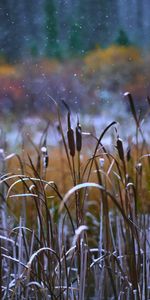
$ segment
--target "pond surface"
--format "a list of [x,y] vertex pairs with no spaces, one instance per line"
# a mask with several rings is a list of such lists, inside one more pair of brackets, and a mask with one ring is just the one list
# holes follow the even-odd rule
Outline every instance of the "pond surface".
[[[115,126],[120,137],[127,144],[129,138],[134,144],[136,129],[135,122],[132,115],[127,109],[124,100],[114,100],[110,101],[109,100],[100,102],[100,107],[97,114],[96,112],[90,114],[84,113],[78,114],[84,135],[84,141],[88,140],[89,132],[98,137],[99,137],[103,130],[113,121],[117,121],[117,125]],[[34,143],[38,145],[42,136],[43,132],[47,126],[48,121],[41,117],[37,116],[29,116],[27,117],[21,117],[18,121],[14,121],[8,122],[6,118],[6,120],[1,120],[0,125],[5,136],[7,148],[8,152],[14,151],[18,151],[23,143],[32,146],[28,139],[32,139]],[[62,140],[57,128],[58,126],[57,116],[50,123],[48,131],[47,140],[47,144],[50,146],[57,146],[60,141]],[[144,133],[144,137],[149,144],[150,126],[149,111],[143,117],[141,121],[141,128]],[[103,139],[103,144],[111,147],[114,143],[114,139],[116,136],[116,132],[113,127],[105,135]],[[67,130],[67,113],[63,111],[62,116],[62,121],[63,129],[66,136]],[[72,128],[75,128],[77,120],[77,113],[71,113]],[[140,134],[139,136],[139,142],[140,140]]]

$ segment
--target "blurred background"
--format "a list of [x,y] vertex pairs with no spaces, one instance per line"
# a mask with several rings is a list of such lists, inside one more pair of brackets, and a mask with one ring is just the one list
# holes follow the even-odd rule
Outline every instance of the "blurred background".
[[[128,128],[131,121],[130,131],[132,132],[132,119],[129,115],[127,102],[122,95],[127,91],[131,92],[134,98],[137,109],[142,116],[147,110],[147,97],[150,93],[149,71],[150,67],[150,0],[35,0],[0,0],[0,127],[7,132],[8,140],[14,144],[18,143],[20,130],[25,128],[27,133],[39,136],[39,132],[43,130],[47,119],[54,123],[56,108],[51,100],[52,96],[59,104],[62,110],[65,111],[62,100],[67,102],[72,112],[75,120],[78,113],[86,129],[98,131],[110,121],[116,120]],[[149,125],[146,121],[142,123],[148,133]]]

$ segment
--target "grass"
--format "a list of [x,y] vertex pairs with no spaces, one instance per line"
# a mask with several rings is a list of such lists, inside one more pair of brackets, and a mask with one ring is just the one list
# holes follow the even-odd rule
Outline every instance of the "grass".
[[[58,149],[50,153],[47,143],[48,126],[44,132],[38,147],[32,143],[34,153],[30,154],[23,152],[23,155],[13,154],[5,157],[1,150],[1,180],[0,191],[1,195],[0,222],[0,299],[69,299],[73,300],[96,299],[128,299],[150,299],[150,217],[149,212],[150,176],[150,161],[149,146],[145,141],[144,134],[141,128],[141,120],[137,114],[132,96],[128,92],[125,96],[129,103],[136,126],[136,145],[130,145],[128,150],[124,151],[124,145],[116,129],[116,122],[114,121],[106,127],[99,137],[90,136],[93,155],[87,158],[81,126],[78,117],[76,128],[72,128],[70,107],[64,102],[67,112],[67,119],[68,131],[64,132],[61,121],[61,115],[58,105],[53,101],[56,106],[62,143]],[[103,136],[110,133],[115,129],[114,149],[107,150],[103,144]],[[142,142],[138,143],[141,136]]]

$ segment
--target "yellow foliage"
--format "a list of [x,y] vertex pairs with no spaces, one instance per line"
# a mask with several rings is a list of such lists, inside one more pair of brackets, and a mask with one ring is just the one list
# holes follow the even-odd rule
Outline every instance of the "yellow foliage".
[[85,65],[89,71],[95,72],[103,69],[104,68],[108,67],[110,68],[114,66],[124,65],[128,63],[136,62],[140,62],[141,58],[140,53],[136,48],[132,46],[128,47],[122,46],[113,45],[105,49],[99,48],[96,49],[87,54],[84,59]]
[[0,76],[5,76],[3,77],[8,76],[13,76],[17,74],[16,68],[14,66],[7,64],[3,64],[1,65],[0,66]]
[[44,59],[40,62],[39,66],[40,64],[40,70],[41,68],[43,72],[48,74],[51,73],[56,72],[60,67],[60,63],[55,59],[50,59],[52,60],[48,59]]
[[16,77],[25,76],[25,73],[26,69],[31,73],[36,76],[38,73],[38,75],[42,73],[47,74],[55,73],[60,67],[60,63],[56,60],[52,59],[54,60],[43,59],[43,60],[38,61],[38,63],[29,63],[31,62],[26,63],[26,67],[24,65],[20,64],[13,66],[15,65],[12,65],[5,63],[0,64],[0,77],[9,77],[14,76]]

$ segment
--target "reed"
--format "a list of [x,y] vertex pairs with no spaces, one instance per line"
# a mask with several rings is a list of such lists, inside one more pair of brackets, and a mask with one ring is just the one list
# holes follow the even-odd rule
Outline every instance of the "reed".
[[[2,164],[5,168],[1,177],[0,236],[0,299],[66,299],[74,300],[95,299],[146,300],[150,299],[150,231],[149,198],[150,183],[149,160],[149,146],[145,141],[132,96],[128,94],[131,110],[136,126],[135,135],[137,136],[135,145],[130,145],[126,152],[123,141],[118,134],[114,140],[114,147],[108,150],[102,143],[104,135],[110,133],[116,125],[115,121],[107,125],[98,137],[88,136],[92,140],[93,154],[86,159],[87,155],[84,144],[84,137],[78,117],[76,127],[72,128],[70,107],[64,102],[67,112],[67,132],[64,131],[61,120],[61,112],[59,106],[55,103],[58,116],[59,128],[62,139],[63,153],[58,150],[50,151],[47,144],[48,126],[45,131],[38,147],[33,144],[33,153],[20,156],[16,154],[2,157]],[[65,185],[62,189],[61,179],[65,176]],[[143,141],[139,144],[138,133],[143,137]],[[14,161],[14,169],[8,166]],[[16,173],[16,165],[20,167]],[[59,153],[61,159],[57,162]],[[85,157],[82,161],[81,154]],[[59,177],[60,173],[64,175]]]

